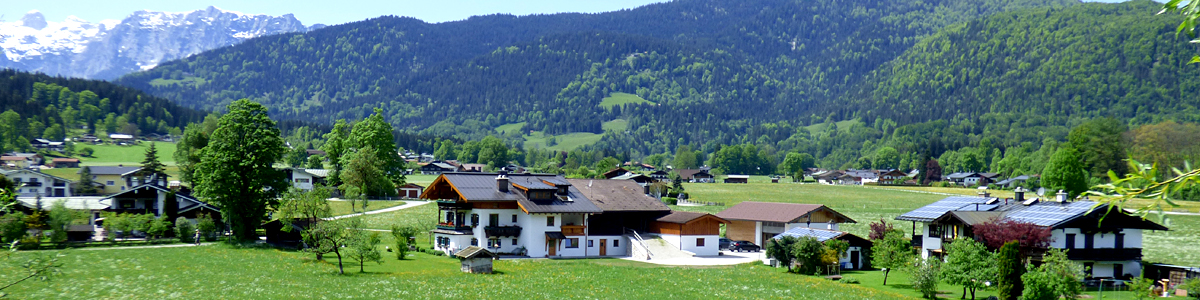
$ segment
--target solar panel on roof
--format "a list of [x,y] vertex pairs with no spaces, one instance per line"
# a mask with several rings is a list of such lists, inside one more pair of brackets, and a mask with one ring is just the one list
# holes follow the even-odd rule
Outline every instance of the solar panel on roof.
[[800,227],[796,227],[774,236],[772,239],[780,238],[784,236],[803,237],[814,237],[819,241],[823,241],[841,236],[844,233],[837,231],[815,229]]
[[988,198],[976,197],[970,197],[957,196],[946,198],[904,214],[897,218],[901,220],[928,221],[938,217],[949,211],[959,209],[970,205],[972,210],[974,209],[974,204],[981,204],[986,202]]

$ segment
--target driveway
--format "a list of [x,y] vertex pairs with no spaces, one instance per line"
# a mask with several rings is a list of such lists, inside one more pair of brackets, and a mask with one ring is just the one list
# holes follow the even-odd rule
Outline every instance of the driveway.
[[755,262],[761,262],[765,252],[738,252],[722,251],[720,256],[686,257],[663,259],[642,260],[629,257],[623,259],[654,264],[663,265],[690,266],[709,266],[732,265]]

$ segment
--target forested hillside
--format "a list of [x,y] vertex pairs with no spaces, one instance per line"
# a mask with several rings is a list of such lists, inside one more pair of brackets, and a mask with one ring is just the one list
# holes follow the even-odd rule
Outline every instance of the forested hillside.
[[0,92],[0,106],[5,110],[0,115],[0,150],[30,150],[29,141],[39,138],[60,141],[71,131],[86,127],[89,133],[98,130],[108,133],[156,133],[161,134],[176,133],[187,124],[201,121],[207,113],[178,105],[161,98],[151,96],[134,89],[98,80],[74,79],[27,73],[11,70],[0,70]]
[[[867,72],[902,53],[919,40],[945,26],[1007,10],[1039,6],[1067,6],[1077,2],[1064,0],[892,1],[738,1],[683,0],[604,14],[565,14],[519,17],[495,15],[441,24],[427,24],[414,19],[386,17],[331,27],[303,34],[287,34],[252,40],[237,46],[215,50],[124,78],[119,81],[200,108],[218,109],[231,100],[246,97],[267,104],[278,117],[329,120],[339,117],[360,118],[372,107],[388,104],[392,123],[419,131],[440,121],[462,124],[465,120],[488,120],[488,113],[496,114],[489,126],[525,121],[530,129],[560,133],[576,131],[599,132],[599,122],[579,126],[545,127],[592,113],[600,99],[614,92],[634,93],[662,106],[673,115],[684,115],[680,123],[719,125],[726,121],[753,124],[794,118],[812,103],[832,99]],[[686,139],[708,140],[720,135],[704,131]],[[646,54],[648,59],[627,62]]]
[[[585,132],[604,135],[589,148],[628,153],[631,158],[676,151],[682,144],[710,155],[723,145],[750,144],[776,164],[785,152],[809,152],[825,167],[868,167],[882,148],[897,150],[906,157],[888,166],[918,166],[922,156],[968,153],[989,167],[1011,149],[1047,155],[1066,139],[1070,129],[1096,117],[1114,117],[1125,126],[1197,119],[1194,69],[1184,63],[1197,49],[1174,35],[1176,16],[1154,16],[1161,6],[1149,0],[1110,4],[1065,1],[794,1],[772,0],[739,2],[683,0],[604,14],[565,14],[517,17],[495,15],[431,25],[413,19],[385,17],[303,33],[264,37],[162,65],[119,81],[199,108],[218,109],[233,99],[250,98],[268,105],[274,117],[329,122],[339,118],[360,119],[378,106],[395,126],[427,134],[476,139],[505,127],[503,139],[516,146],[533,131],[540,136]],[[619,105],[601,103],[616,94],[626,100]],[[969,169],[977,164],[969,163],[949,169]]]

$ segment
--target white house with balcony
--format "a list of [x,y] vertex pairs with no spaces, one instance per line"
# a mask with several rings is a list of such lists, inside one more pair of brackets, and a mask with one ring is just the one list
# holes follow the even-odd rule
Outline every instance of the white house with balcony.
[[7,178],[14,183],[17,193],[19,197],[72,197],[72,192],[71,185],[73,181],[63,178],[28,169],[19,169],[17,170],[10,170],[0,171]]
[[[1010,221],[1030,223],[1049,228],[1052,234],[1049,247],[1067,250],[1067,255],[1070,259],[1084,264],[1089,271],[1088,278],[1128,278],[1141,273],[1142,244],[1143,232],[1147,230],[1169,230],[1164,226],[1129,214],[1119,209],[1109,211],[1107,205],[1090,201],[1069,201],[1064,193],[1060,192],[1055,199],[1023,199],[1024,192],[1018,188],[1015,198],[1010,199],[960,196],[949,197],[900,216],[895,219],[913,222],[913,244],[918,247],[923,258],[945,256],[944,244],[960,237],[974,238],[973,227],[981,223]],[[916,223],[922,224],[921,235],[916,234]]]

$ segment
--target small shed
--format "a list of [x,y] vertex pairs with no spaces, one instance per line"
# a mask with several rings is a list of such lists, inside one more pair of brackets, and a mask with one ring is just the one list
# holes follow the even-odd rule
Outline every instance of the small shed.
[[482,247],[474,246],[470,246],[454,254],[454,256],[460,259],[461,263],[461,270],[466,273],[489,274],[493,272],[492,261],[495,257],[495,254]]
[[729,175],[724,179],[724,183],[748,183],[749,175]]

